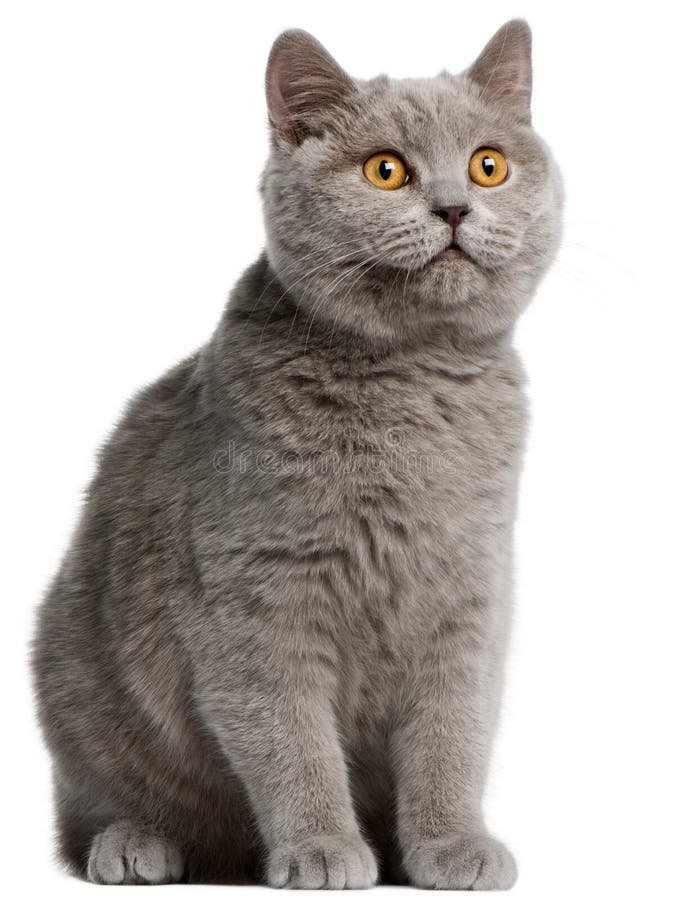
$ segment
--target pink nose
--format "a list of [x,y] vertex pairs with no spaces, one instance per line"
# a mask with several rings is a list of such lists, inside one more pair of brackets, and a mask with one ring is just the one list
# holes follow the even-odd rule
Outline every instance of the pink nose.
[[447,222],[452,229],[454,235],[463,217],[469,213],[469,206],[448,206],[432,210],[437,216]]

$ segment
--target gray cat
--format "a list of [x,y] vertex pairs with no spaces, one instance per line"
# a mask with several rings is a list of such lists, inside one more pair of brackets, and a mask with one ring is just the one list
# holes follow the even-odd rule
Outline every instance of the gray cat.
[[556,251],[562,191],[553,159],[530,125],[530,34],[525,22],[511,21],[497,33],[468,71],[421,80],[353,80],[305,31],[284,32],[273,46],[266,77],[272,148],[262,182],[268,248],[237,283],[215,335],[202,349],[135,397],[104,451],[71,547],[40,611],[33,661],[41,721],[53,760],[60,851],[72,871],[100,883],[245,882],[261,879],[276,887],[363,888],[381,881],[439,888],[509,888],[517,877],[514,859],[483,823],[482,794],[498,705],[510,614],[510,551],[525,414],[521,368],[511,344],[512,329]]

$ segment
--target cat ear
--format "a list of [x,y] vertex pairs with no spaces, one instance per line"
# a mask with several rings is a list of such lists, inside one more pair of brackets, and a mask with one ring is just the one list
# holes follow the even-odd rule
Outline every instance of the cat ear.
[[531,47],[531,32],[527,23],[520,19],[514,19],[502,26],[490,40],[474,63],[464,74],[479,86],[484,100],[503,106],[525,122],[530,124],[530,107],[532,80]]
[[357,90],[355,82],[336,62],[313,36],[302,30],[290,30],[281,34],[274,43],[269,58],[266,73],[266,92],[269,115],[272,126],[288,140],[299,144],[305,137],[319,129],[331,110],[344,104]]

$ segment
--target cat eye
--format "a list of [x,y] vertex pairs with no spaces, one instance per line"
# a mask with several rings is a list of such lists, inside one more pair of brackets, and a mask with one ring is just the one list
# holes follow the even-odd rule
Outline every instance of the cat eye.
[[403,186],[409,179],[406,165],[400,157],[390,152],[383,152],[372,155],[363,165],[363,172],[368,181],[375,186],[385,190],[394,190]]
[[488,147],[477,150],[471,157],[468,170],[471,180],[479,186],[488,187],[494,187],[503,183],[508,177],[509,169],[505,157],[497,150]]

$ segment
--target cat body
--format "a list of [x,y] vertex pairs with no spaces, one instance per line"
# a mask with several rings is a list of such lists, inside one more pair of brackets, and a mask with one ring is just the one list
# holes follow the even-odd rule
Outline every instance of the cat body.
[[[512,532],[525,416],[521,368],[511,344],[512,324],[553,256],[561,191],[551,159],[524,119],[522,79],[517,109],[492,117],[518,155],[521,186],[525,159],[541,170],[543,190],[529,178],[523,202],[506,199],[523,235],[463,198],[463,178],[434,121],[461,143],[461,155],[492,139],[447,128],[448,115],[461,114],[485,132],[485,90],[502,91],[493,76],[508,63],[504,85],[528,63],[528,34],[523,23],[511,23],[495,37],[469,75],[410,82],[353,82],[307,34],[287,32],[274,47],[267,76],[274,148],[262,184],[268,233],[267,251],[238,281],[217,332],[204,348],[136,397],[104,449],[77,534],[41,610],[34,659],[41,720],[53,758],[61,853],[73,870],[99,882],[244,881],[265,877],[272,886],[365,887],[377,880],[441,887],[510,887],[515,877],[514,859],[486,830],[480,805],[499,699],[510,614]],[[354,162],[381,147],[403,147],[412,134],[410,185],[424,209],[399,210],[393,190],[372,194]],[[452,232],[462,246],[443,248],[445,217],[432,217],[432,205],[468,215]],[[463,228],[477,217],[486,234]]]

